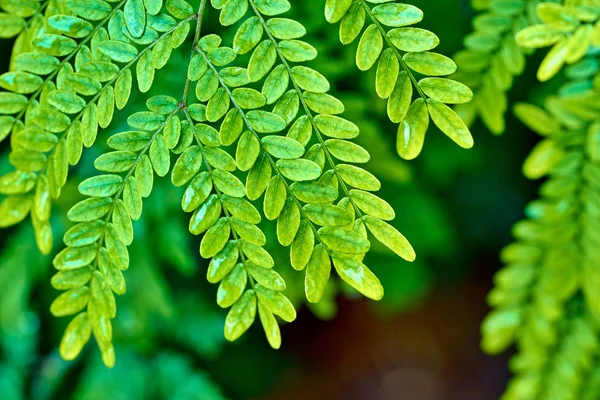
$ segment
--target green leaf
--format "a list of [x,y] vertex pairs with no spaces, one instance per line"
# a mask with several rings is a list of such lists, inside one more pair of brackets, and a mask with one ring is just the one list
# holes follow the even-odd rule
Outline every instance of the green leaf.
[[425,135],[429,126],[429,114],[427,105],[423,99],[419,98],[411,105],[404,120],[399,126],[398,130],[396,148],[399,155],[406,160],[411,160],[417,157],[420,153],[424,143]]
[[366,297],[378,301],[383,297],[384,291],[379,279],[361,262],[349,257],[337,253],[333,253],[332,257],[335,268],[338,274],[343,280]]
[[274,260],[266,250],[261,247],[247,242],[243,240],[239,242],[242,247],[243,252],[247,258],[259,266],[266,268],[273,268],[274,264]]
[[32,204],[31,196],[19,195],[14,195],[4,198],[0,204],[0,227],[6,227],[14,225],[24,220],[30,212]]
[[75,13],[80,16],[89,20],[95,21],[100,20],[104,18],[109,14],[112,9],[109,3],[101,0],[69,0],[67,3],[68,7]]
[[145,148],[151,139],[151,134],[147,132],[141,131],[128,131],[116,134],[112,136],[108,139],[107,144],[112,148],[116,150],[132,152],[137,152]]
[[154,177],[152,163],[147,155],[143,155],[139,160],[138,164],[135,171],[135,177],[138,184],[139,190],[142,197],[148,197],[152,191],[153,185],[153,181]]
[[241,171],[248,171],[255,163],[260,153],[261,148],[259,140],[256,137],[252,132],[247,131],[243,133],[238,143],[236,154],[236,163],[238,167]]
[[272,68],[277,58],[277,53],[273,43],[269,40],[263,40],[255,49],[250,59],[248,66],[248,77],[251,82],[256,82],[263,78]]
[[265,96],[267,104],[272,104],[276,102],[286,91],[288,87],[290,77],[288,71],[284,65],[278,65],[271,71],[265,80],[261,92]]
[[203,161],[201,149],[197,146],[191,146],[183,152],[174,165],[171,176],[172,183],[176,186],[181,186],[189,182],[199,171]]
[[27,97],[22,95],[8,92],[0,92],[0,114],[13,114],[17,113],[23,109],[27,105],[28,101]]
[[295,140],[280,136],[265,136],[261,140],[267,152],[276,158],[285,159],[292,159],[301,157],[304,153],[305,149],[300,143]]
[[369,241],[359,233],[353,230],[337,227],[324,227],[319,229],[318,235],[321,240],[330,250],[344,253],[359,254],[366,253],[370,247]]
[[399,256],[408,261],[414,261],[416,257],[414,250],[406,238],[392,226],[376,218],[369,216],[365,216],[364,219],[366,225],[369,230],[377,239],[379,241]]
[[254,278],[257,283],[269,289],[277,291],[283,291],[286,287],[285,282],[281,276],[276,272],[272,269],[264,268],[256,265],[251,262],[247,262],[245,265],[250,275]]
[[266,24],[269,30],[274,37],[281,40],[298,39],[306,34],[306,30],[304,26],[300,23],[294,20],[285,18],[272,18],[267,20]]
[[358,47],[356,57],[356,63],[359,69],[363,71],[369,70],[377,60],[383,48],[383,38],[376,24],[372,24],[366,29],[361,38]]
[[330,23],[337,23],[346,13],[352,4],[352,0],[327,0],[325,7],[325,16],[326,20]]
[[0,194],[5,194],[7,195],[27,193],[34,188],[36,184],[37,174],[30,172],[16,170],[0,176]]
[[[263,33],[263,27],[258,17],[256,15],[245,20],[236,32],[233,42],[233,50],[239,54],[246,54],[256,46],[261,40]],[[270,19],[267,23],[271,21]]]
[[225,195],[222,198],[224,205],[232,215],[234,217],[242,221],[247,222],[251,224],[258,224],[261,220],[261,216],[257,209],[251,203],[244,199],[232,197]]
[[400,50],[407,52],[419,52],[431,50],[439,45],[439,38],[433,33],[427,30],[419,28],[396,28],[388,31],[388,36],[395,47],[396,47]]
[[384,50],[384,51],[379,59],[376,75],[376,91],[380,97],[386,99],[391,95],[396,85],[398,79],[399,69],[399,62],[397,57],[394,53],[392,49],[389,48]]
[[233,90],[232,95],[236,102],[241,108],[246,109],[254,109],[259,108],[265,105],[266,101],[265,96],[261,93],[253,89],[249,88],[239,88]]
[[138,54],[138,50],[133,46],[127,43],[115,40],[108,40],[99,44],[97,47],[100,52],[116,62],[125,63],[132,61]]
[[348,141],[336,139],[329,139],[325,141],[325,145],[330,153],[336,158],[341,161],[356,163],[365,163],[370,160],[370,156],[367,150],[356,144]]
[[341,21],[339,34],[341,43],[346,45],[354,41],[363,28],[366,16],[365,10],[360,2],[352,2],[352,4],[345,15],[343,17]]
[[279,43],[278,46],[283,57],[292,62],[302,62],[306,61],[313,60],[317,57],[317,50],[311,45],[303,41],[295,40],[284,40]]
[[226,340],[233,341],[240,337],[253,323],[256,315],[257,302],[255,292],[252,290],[247,290],[242,296],[234,305],[229,312],[226,318],[224,332]]
[[247,274],[246,270],[242,264],[237,264],[222,281],[217,292],[217,304],[224,308],[231,307],[242,295],[247,284]]
[[0,13],[0,38],[10,38],[16,36],[26,25],[24,18],[15,15],[4,13]]
[[331,260],[326,248],[322,244],[318,244],[311,253],[307,268],[305,279],[305,292],[307,300],[312,303],[318,303],[322,297],[330,277],[331,269]]
[[68,211],[67,216],[72,222],[86,222],[98,219],[102,217],[108,213],[112,206],[112,199],[107,197],[94,197],[82,201],[76,204]]
[[282,211],[277,220],[277,236],[281,245],[288,246],[292,243],[296,235],[300,225],[300,210],[294,199],[291,197],[288,198]]
[[264,199],[264,211],[265,215],[269,220],[273,220],[277,218],[281,212],[285,204],[287,195],[287,191],[284,179],[277,175],[272,177],[266,191]]
[[259,316],[266,336],[270,344],[273,349],[279,349],[281,345],[281,336],[278,324],[274,316],[266,307],[259,303],[258,306]]
[[404,4],[389,3],[383,4],[377,6],[372,9],[372,13],[378,21],[387,26],[394,27],[402,27],[416,24],[423,19],[423,12],[415,6]]
[[347,164],[341,164],[336,166],[336,170],[337,172],[344,182],[353,187],[364,190],[376,191],[381,188],[381,184],[377,178],[369,172],[359,167]]
[[226,277],[234,267],[239,257],[239,252],[237,244],[233,241],[229,241],[223,249],[211,259],[207,273],[207,280],[211,283],[218,283]]
[[86,313],[84,312],[77,315],[69,324],[65,330],[60,344],[59,351],[61,357],[66,360],[72,360],[76,358],[89,340],[91,336],[91,326]]
[[472,99],[473,95],[472,91],[466,86],[454,80],[443,78],[425,78],[420,80],[418,84],[421,89],[430,97],[434,100],[448,104],[457,104],[469,102]]
[[297,233],[291,245],[290,254],[291,263],[294,269],[299,270],[304,269],[308,262],[313,251],[314,245],[314,234],[312,226],[308,221],[302,221]]
[[134,38],[140,38],[143,34],[145,30],[146,20],[146,11],[142,0],[127,0],[124,7],[124,12],[125,22],[128,30]]
[[71,270],[83,267],[91,263],[95,259],[97,251],[97,246],[93,245],[87,245],[89,246],[75,247],[68,247],[64,249],[56,255],[53,261],[53,266],[59,270]]
[[305,212],[311,221],[318,225],[325,226],[345,226],[352,222],[352,217],[344,208],[330,204],[308,204],[304,206]]
[[226,218],[220,218],[213,226],[208,229],[201,242],[200,249],[200,253],[203,258],[211,258],[223,249],[230,237],[230,225]]
[[373,194],[368,192],[352,189],[354,190],[350,190],[350,197],[357,206],[365,213],[384,220],[391,220],[395,218],[395,213],[392,207],[386,202],[384,200]]
[[78,187],[79,191],[84,195],[96,197],[107,197],[116,193],[119,189],[123,181],[121,177],[117,175],[101,175],[89,178],[80,183]]
[[474,143],[470,132],[460,117],[449,107],[444,104],[428,98],[427,104],[430,115],[437,127],[460,146],[464,148],[471,148]]
[[342,139],[351,139],[357,137],[359,133],[359,128],[353,123],[345,119],[336,116],[328,115],[317,115],[314,119],[314,121],[319,130],[325,135],[333,138]]
[[137,158],[136,154],[128,151],[115,151],[100,155],[94,162],[94,167],[100,171],[111,172],[123,172],[127,171],[132,168]]
[[131,175],[126,181],[124,186],[122,195],[125,208],[128,214],[132,219],[136,220],[140,218],[142,211],[142,197],[137,184],[137,180]]
[[193,234],[197,235],[202,233],[215,224],[220,216],[222,208],[217,196],[213,194],[207,198],[205,202],[195,211],[190,220],[189,227],[189,231]]
[[93,27],[90,23],[80,18],[72,16],[62,15],[54,15],[48,18],[48,23],[51,27],[65,35],[72,37],[79,38],[83,38],[88,35],[91,31]]
[[291,189],[295,197],[300,201],[311,204],[322,203],[330,203],[334,201],[338,198],[338,191],[333,187],[324,183],[314,182],[295,182],[291,185]]
[[292,322],[296,317],[296,311],[292,304],[287,297],[280,292],[266,288],[258,283],[255,287],[257,296],[260,303],[264,305],[268,309],[275,314],[281,317],[285,322]]
[[58,58],[50,55],[34,52],[28,53],[21,53],[14,59],[15,69],[17,70],[29,72],[40,75],[48,74],[55,70],[60,62]]
[[410,78],[406,72],[403,71],[399,73],[395,88],[393,90],[389,98],[387,106],[387,112],[391,121],[395,123],[399,123],[403,121],[411,104],[413,93],[413,87]]
[[163,135],[159,134],[155,138],[150,147],[149,155],[153,166],[158,176],[163,177],[168,173],[170,166],[170,156],[169,151],[166,145]]
[[260,133],[276,133],[282,131],[286,126],[286,122],[281,117],[276,114],[269,112],[261,110],[249,111],[246,115],[246,117],[253,129]]
[[212,176],[214,184],[220,191],[230,196],[235,197],[244,197],[245,193],[245,188],[242,182],[235,176],[229,172],[224,170],[216,169],[212,171]]
[[266,189],[269,183],[271,177],[272,169],[268,159],[268,155],[264,153],[259,157],[251,169],[247,177],[246,185],[247,191],[247,197],[251,200],[256,200]]
[[286,12],[290,10],[291,6],[288,0],[253,0],[253,3],[256,7],[260,13],[270,16],[278,15]]
[[457,67],[453,60],[440,54],[431,52],[423,52],[419,53],[408,53],[403,56],[404,62],[413,70],[421,74],[429,76],[441,76],[453,74],[457,69]]
[[320,93],[325,93],[330,89],[330,85],[326,78],[322,75],[316,71],[310,68],[303,66],[295,66],[291,69],[293,78],[301,89],[311,92]]
[[303,95],[305,101],[310,108],[317,113],[322,114],[340,114],[344,112],[345,108],[342,102],[334,97],[328,94],[323,93],[319,93],[305,92]]
[[291,160],[280,160],[276,162],[277,166],[283,175],[287,178],[294,181],[307,181],[319,178],[321,174],[321,169],[318,164],[312,161],[304,159],[295,159]]
[[33,39],[32,42],[35,48],[42,52],[53,56],[60,57],[65,56],[73,52],[77,46],[77,42],[74,40],[65,36],[50,34],[41,34]]
[[84,309],[90,297],[90,289],[86,286],[84,286],[79,288],[70,290],[63,293],[54,300],[50,306],[50,312],[56,317],[62,317],[75,314]]
[[1,75],[0,76],[0,87],[16,93],[27,94],[34,92],[42,85],[43,81],[39,76],[25,72],[19,71],[14,72],[7,72]]

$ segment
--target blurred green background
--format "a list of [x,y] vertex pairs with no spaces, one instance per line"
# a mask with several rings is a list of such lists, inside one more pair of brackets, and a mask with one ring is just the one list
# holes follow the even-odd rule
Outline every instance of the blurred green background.
[[[406,263],[382,248],[375,248],[365,261],[381,279],[387,293],[380,303],[372,303],[342,288],[343,295],[334,299],[334,292],[317,307],[302,306],[302,276],[289,267],[287,250],[277,247],[273,223],[263,226],[281,274],[286,274],[289,295],[300,307],[298,320],[282,328],[284,342],[280,351],[270,349],[258,323],[238,343],[226,343],[222,333],[225,314],[215,303],[216,287],[205,282],[207,263],[198,256],[199,239],[187,233],[188,216],[180,210],[181,190],[172,187],[167,177],[158,182],[152,196],[144,203],[144,217],[135,224],[136,238],[131,248],[132,267],[125,273],[128,291],[117,299],[119,311],[115,322],[116,366],[112,371],[103,367],[96,346],[89,345],[75,362],[64,362],[56,350],[67,320],[53,318],[47,309],[57,292],[51,288],[52,258],[39,255],[28,223],[0,232],[0,399],[307,399],[495,399],[501,394],[508,376],[505,357],[488,358],[479,352],[479,324],[486,311],[485,296],[491,285],[493,272],[499,267],[498,252],[510,240],[511,225],[521,217],[524,204],[535,196],[536,184],[522,178],[521,163],[537,139],[509,114],[505,136],[493,137],[478,121],[472,130],[477,145],[471,150],[462,150],[431,125],[422,155],[412,163],[402,162],[395,153],[396,128],[385,115],[385,103],[374,94],[374,72],[360,73],[354,64],[355,44],[342,48],[337,37],[337,26],[328,25],[323,18],[323,0],[305,0],[289,14],[307,26],[308,40],[319,50],[320,58],[309,64],[329,78],[336,95],[346,103],[346,117],[361,127],[359,141],[373,156],[367,167],[383,182],[382,194],[396,210],[395,226],[408,237],[418,254],[417,262]],[[451,56],[460,49],[473,15],[468,0],[411,0],[426,13],[422,25],[442,38],[438,51]],[[65,213],[78,199],[77,183],[94,173],[92,160],[101,153],[107,136],[125,128],[126,115],[143,108],[146,97],[138,94],[98,140],[96,148],[88,149],[53,211],[56,251],[60,250],[60,239],[68,224]],[[184,79],[189,51],[182,47],[160,73],[150,95],[168,93]],[[510,99],[525,101],[535,85],[535,61],[516,82]],[[8,69],[11,40],[0,41],[1,71]],[[0,174],[9,171],[7,142],[0,146]],[[205,18],[204,34],[217,31],[213,9]],[[227,44],[232,38],[220,30]]]

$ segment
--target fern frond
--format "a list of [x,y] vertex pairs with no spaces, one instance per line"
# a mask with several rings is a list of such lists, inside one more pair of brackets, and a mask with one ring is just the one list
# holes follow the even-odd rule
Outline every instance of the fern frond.
[[597,289],[600,277],[598,273],[599,204],[600,180],[600,111],[598,107],[600,96],[596,91],[584,95],[561,98],[551,97],[546,102],[546,111],[531,105],[519,104],[515,110],[518,117],[544,138],[534,149],[524,165],[525,176],[534,179],[549,176],[541,189],[541,199],[529,204],[526,211],[528,219],[517,224],[513,230],[517,241],[504,249],[502,259],[507,264],[496,276],[496,285],[488,300],[494,309],[483,322],[483,349],[491,353],[499,353],[515,342],[519,351],[510,363],[515,375],[503,399],[590,398],[594,392],[587,386],[594,373],[592,361],[598,354],[598,325],[600,314]]
[[[422,20],[423,12],[415,6],[395,2],[368,0],[327,0],[325,7],[325,16],[328,22],[333,23],[340,22],[340,41],[346,45],[352,43],[359,35],[367,21],[368,26],[363,32],[357,48],[356,63],[359,69],[365,71],[371,69],[377,61],[376,86],[377,94],[383,99],[387,99],[387,112],[391,121],[399,124],[397,138],[397,152],[403,158],[409,160],[416,158],[422,149],[430,118],[441,131],[463,148],[472,148],[473,139],[469,130],[462,120],[447,104],[457,104],[468,103],[472,97],[472,92],[468,87],[452,79],[440,77],[453,74],[457,68],[456,64],[449,58],[437,53],[431,52],[439,43],[439,38],[433,33],[424,29],[411,27]],[[417,99],[413,101],[413,87],[416,90]],[[417,81],[416,75],[425,77]],[[373,8],[368,3],[376,4]],[[386,30],[384,26],[393,28]]]
[[[281,148],[286,139],[275,136],[260,137],[251,119],[243,117],[242,106],[238,110],[253,138],[242,138],[238,145],[238,156],[246,152],[239,147],[255,143],[254,162],[237,161],[243,166],[250,167],[247,184],[250,199],[257,198],[266,190],[264,205],[265,215],[270,219],[278,219],[278,239],[283,246],[291,246],[291,266],[300,270],[307,266],[305,289],[308,300],[314,303],[320,299],[329,277],[332,262],[338,273],[346,282],[368,297],[379,299],[383,293],[380,283],[374,275],[360,262],[370,247],[367,239],[367,227],[379,240],[405,259],[414,260],[414,252],[404,237],[392,227],[383,221],[393,219],[394,213],[386,202],[369,192],[380,189],[379,181],[364,169],[348,164],[335,164],[334,157],[347,162],[366,162],[370,158],[366,150],[348,141],[358,135],[358,128],[350,122],[334,115],[343,112],[343,103],[326,93],[330,86],[324,76],[307,67],[289,64],[306,61],[316,57],[316,52],[310,45],[298,40],[306,30],[297,22],[280,18],[265,19],[264,15],[277,16],[291,8],[287,1],[268,3],[252,0],[249,5],[254,14],[241,25],[234,38],[234,48],[243,53],[253,50],[248,67],[248,76],[258,81],[266,76],[261,90],[268,104],[275,103],[274,112],[281,114],[290,127],[287,136],[305,146],[313,142],[303,159],[289,160],[290,153],[282,154]],[[315,176],[303,177],[288,172],[292,162],[305,164],[308,158],[318,165]],[[230,10],[225,6],[221,11],[221,21],[229,14]],[[341,253],[355,253],[351,258],[343,257]],[[359,272],[360,279],[349,272],[353,270]],[[234,103],[236,94],[228,91]],[[343,198],[334,206],[341,192]],[[268,37],[261,42],[263,31]],[[303,150],[293,156],[302,157]],[[308,56],[303,52],[310,48]],[[290,82],[293,89],[287,91]]]
[[[69,165],[77,164],[84,146],[89,148],[95,141],[98,129],[107,127],[111,122],[115,106],[121,110],[127,103],[132,87],[132,68],[136,66],[136,77],[140,91],[146,92],[152,84],[155,69],[163,68],[170,56],[171,49],[179,46],[188,34],[190,21],[195,17],[192,9],[184,16],[185,9],[171,7],[172,15],[165,13],[147,16],[147,26],[141,38],[134,38],[128,31],[128,26],[122,9],[133,1],[122,1],[113,8],[101,0],[94,1],[94,7],[88,7],[83,0],[68,1],[69,12],[79,15],[56,14],[49,17],[50,33],[39,32],[14,60],[16,71],[6,73],[0,76],[0,86],[14,93],[0,92],[0,112],[9,115],[0,117],[0,136],[6,138],[12,131],[10,161],[17,169],[0,179],[0,193],[19,196],[3,200],[11,204],[22,201],[19,212],[2,213],[2,226],[12,225],[26,218],[30,210],[39,248],[45,254],[52,248],[52,231],[49,223],[51,198],[56,199],[67,179]],[[78,43],[71,36],[78,38],[82,32],[86,33]],[[101,20],[91,29],[91,21]]]
[[133,241],[132,221],[140,218],[142,211],[142,199],[151,193],[153,182],[153,168],[157,175],[165,176],[169,169],[169,152],[164,134],[165,127],[182,107],[174,98],[160,96],[148,100],[150,111],[137,113],[130,116],[128,123],[135,131],[120,133],[111,137],[108,143],[115,150],[98,156],[94,164],[97,170],[108,173],[85,179],[79,186],[79,192],[90,197],[72,206],[67,217],[78,224],[65,233],[64,240],[67,247],[55,256],[53,263],[58,272],[52,279],[53,286],[60,290],[67,290],[53,302],[50,309],[55,316],[65,316],[79,313],[67,327],[60,348],[61,356],[68,360],[74,359],[89,339],[92,331],[101,350],[104,363],[108,366],[114,365],[111,321],[116,315],[116,306],[113,293],[124,294],[126,287],[122,272],[130,266],[127,248]]
[[517,43],[523,47],[535,49],[552,46],[539,67],[537,74],[538,79],[543,82],[549,80],[559,72],[565,64],[573,64],[579,61],[594,48],[600,47],[600,6],[596,1],[577,0],[568,1],[563,5],[550,2],[544,2],[539,4],[536,9],[537,15],[542,23],[532,25],[520,31],[516,36]]
[[527,50],[520,47],[515,39],[515,33],[535,20],[535,7],[540,0],[530,0],[511,2],[500,0],[490,0],[486,6],[478,8],[485,11],[477,16],[473,21],[474,32],[466,36],[464,41],[465,49],[456,54],[454,58],[461,71],[453,76],[473,89],[474,99],[471,103],[457,106],[456,111],[470,126],[478,116],[490,131],[497,135],[502,134],[505,129],[505,114],[508,107],[507,93],[512,87],[514,78],[522,74],[525,68]]

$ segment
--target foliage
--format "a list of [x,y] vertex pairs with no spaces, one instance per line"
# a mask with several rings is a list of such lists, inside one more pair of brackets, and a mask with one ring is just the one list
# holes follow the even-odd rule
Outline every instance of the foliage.
[[568,76],[580,80],[564,84],[557,95],[551,95],[543,100],[544,109],[525,103],[515,104],[515,114],[531,129],[543,137],[525,161],[523,172],[530,179],[548,178],[540,188],[541,198],[530,203],[526,209],[527,219],[516,224],[513,233],[517,241],[504,248],[501,257],[506,266],[496,275],[496,286],[489,296],[489,302],[494,308],[483,323],[483,350],[497,354],[515,342],[519,352],[511,359],[510,366],[515,375],[503,397],[507,399],[538,399],[553,398],[570,399],[597,398],[599,393],[597,368],[599,311],[597,295],[598,245],[599,165],[600,91],[597,62],[594,56],[600,35],[600,4],[586,1],[567,1],[564,5],[546,2],[539,4],[535,10],[542,23],[529,26],[515,35],[519,45],[535,48],[555,45],[545,56],[537,72],[539,81],[546,81],[558,73],[565,63],[570,64]]
[[[282,341],[276,316],[289,323],[296,318],[296,310],[284,292],[287,281],[275,270],[273,257],[263,248],[267,237],[257,225],[263,216],[276,222],[278,242],[289,249],[292,268],[305,271],[304,291],[309,302],[318,303],[326,291],[332,265],[343,281],[367,297],[378,301],[384,295],[380,280],[361,262],[371,246],[368,233],[408,262],[416,258],[409,242],[389,222],[396,216],[392,207],[375,193],[382,185],[374,175],[358,166],[371,158],[366,149],[350,141],[360,134],[357,125],[339,116],[346,107],[328,92],[331,85],[323,75],[302,63],[316,59],[317,49],[301,39],[307,31],[297,20],[278,17],[291,9],[289,1],[201,0],[196,8],[182,0],[154,1],[130,0],[109,3],[102,1],[58,0],[41,3],[20,1],[3,4],[2,24],[5,37],[17,35],[11,58],[11,70],[0,77],[2,88],[0,131],[2,139],[10,138],[9,161],[16,169],[0,177],[0,220],[3,227],[15,225],[30,215],[39,251],[47,255],[53,249],[52,205],[68,182],[69,166],[78,166],[85,148],[93,146],[99,134],[128,103],[135,85],[141,93],[148,93],[171,57],[192,36],[191,52],[180,94],[168,92],[147,97],[145,110],[127,114],[127,127],[107,139],[110,150],[98,155],[93,164],[98,173],[78,183],[78,192],[87,197],[71,207],[66,216],[75,224],[64,233],[65,248],[54,257],[53,288],[63,291],[49,308],[56,317],[75,315],[67,327],[60,346],[61,357],[74,360],[93,334],[107,366],[114,366],[113,323],[117,310],[115,296],[127,292],[123,274],[130,266],[128,247],[134,242],[134,222],[142,216],[143,200],[152,194],[155,177],[170,175],[173,186],[186,186],[181,204],[183,211],[191,213],[189,232],[202,236],[199,255],[210,260],[206,280],[219,284],[217,304],[230,310],[225,322],[225,338],[235,340],[251,326],[258,314],[270,345],[277,349]],[[426,75],[445,75],[457,69],[451,60],[433,52],[420,59],[419,47],[407,45],[424,34],[435,48],[439,39],[431,32],[414,28],[397,28],[385,34],[392,46],[380,61],[381,70],[386,58],[400,63],[405,71],[379,71],[378,94],[399,92],[392,120],[410,126],[404,137],[420,149],[430,114],[439,127],[465,148],[473,145],[470,133],[455,113],[444,104],[470,101],[471,90],[455,81],[428,77],[417,83],[407,66]],[[385,4],[371,9],[363,5],[375,23],[366,31],[383,30],[380,24],[403,26],[418,22],[423,12],[412,6]],[[221,27],[237,26],[229,48],[218,34],[202,34],[203,17],[210,7],[217,11]],[[411,106],[411,78],[422,97]],[[262,213],[253,204],[264,194]],[[366,54],[363,40],[357,61]],[[171,167],[172,154],[178,157]],[[401,60],[399,50],[407,52]]]
[[[81,366],[80,385],[67,391],[77,398],[106,397],[121,390],[129,397],[144,397],[147,391],[186,398],[199,391],[216,400],[224,396],[183,351],[214,360],[226,340],[235,341],[259,318],[270,347],[281,347],[280,323],[293,321],[303,302],[320,319],[335,315],[335,296],[360,294],[379,301],[386,285],[389,310],[411,297],[400,286],[413,279],[426,289],[432,279],[424,271],[431,258],[462,250],[448,215],[457,211],[450,197],[435,201],[414,177],[440,189],[454,186],[458,172],[482,166],[480,151],[453,153],[430,136],[427,150],[415,162],[417,173],[393,155],[412,161],[422,152],[427,130],[439,130],[465,149],[474,145],[469,128],[479,118],[494,135],[511,130],[506,152],[498,156],[511,165],[522,139],[506,116],[511,97],[521,97],[524,88],[514,82],[533,65],[542,84],[530,91],[530,102],[516,102],[513,112],[525,126],[543,136],[525,162],[523,173],[530,179],[546,178],[538,199],[526,206],[527,219],[514,225],[515,242],[505,248],[489,301],[493,309],[482,325],[484,351],[495,354],[517,345],[510,366],[515,375],[503,398],[598,398],[598,220],[600,105],[600,4],[595,0],[474,0],[473,32],[464,37],[464,48],[451,59],[439,53],[450,37],[445,21],[432,33],[422,10],[413,5],[383,0],[329,0],[292,4],[286,0],[131,0],[0,1],[0,36],[14,39],[9,70],[0,77],[0,140],[9,152],[0,180],[0,227],[11,227],[30,217],[32,224],[11,229],[0,263],[0,322],[3,328],[0,385],[5,393],[18,393],[20,375],[34,364],[36,334],[34,297],[44,284],[50,264],[58,270],[49,282],[60,293],[51,304],[46,297],[57,295],[43,288],[42,306],[56,316],[72,316],[59,347],[60,356]],[[45,392],[29,390],[40,399],[62,394],[58,383],[72,368],[53,353],[40,356],[60,366],[60,378],[41,377]],[[390,224],[401,209],[402,225],[423,257],[410,266],[380,268],[393,254],[414,262],[413,246]],[[121,357],[114,370],[127,375],[127,384],[113,378],[94,357],[78,356],[93,334],[105,365],[115,366],[115,346]],[[229,310],[225,317],[203,293],[212,293],[209,285],[192,277],[205,271],[220,308]],[[190,234],[202,235],[198,251],[206,263],[196,261]],[[548,47],[539,67],[525,59]],[[63,237],[64,247],[57,249],[55,237]]]

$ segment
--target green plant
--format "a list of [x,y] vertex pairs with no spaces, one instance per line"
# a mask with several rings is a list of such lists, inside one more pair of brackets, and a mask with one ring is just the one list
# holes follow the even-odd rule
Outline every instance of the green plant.
[[[600,5],[597,0],[474,0],[474,33],[469,34],[453,60],[432,51],[440,42],[434,32],[412,26],[423,21],[423,12],[415,6],[384,0],[323,0],[319,5],[327,23],[339,24],[339,40],[329,37],[308,44],[306,22],[315,15],[314,2],[293,6],[301,12],[288,18],[292,6],[288,0],[215,0],[209,1],[159,0],[1,0],[0,35],[15,38],[8,72],[0,76],[0,138],[11,151],[7,158],[14,170],[0,176],[0,226],[9,227],[30,217],[38,249],[45,254],[53,253],[53,235],[60,233],[66,246],[54,258],[53,288],[64,291],[49,307],[55,316],[77,315],[68,325],[59,349],[65,359],[74,359],[94,334],[106,366],[115,364],[111,325],[116,313],[115,294],[125,294],[124,269],[156,269],[135,247],[134,236],[147,250],[153,246],[141,217],[143,207],[151,219],[160,214],[146,198],[154,194],[166,208],[175,193],[182,194],[181,209],[190,214],[189,232],[201,236],[200,255],[208,260],[207,281],[218,286],[216,304],[229,310],[225,322],[225,339],[236,340],[259,318],[271,347],[280,347],[279,320],[294,321],[301,291],[314,313],[328,318],[333,312],[338,279],[374,301],[383,297],[383,285],[362,261],[376,239],[408,262],[416,258],[411,245],[390,223],[396,211],[377,194],[381,181],[361,165],[370,161],[370,153],[359,143],[359,120],[367,141],[377,142],[386,161],[368,165],[381,178],[390,177],[389,148],[408,161],[419,156],[432,119],[435,126],[463,148],[474,145],[469,128],[478,117],[493,134],[502,134],[514,79],[526,73],[526,58],[551,45],[537,69],[538,81],[547,82],[531,91],[530,103],[517,102],[513,108],[518,119],[542,137],[525,162],[523,173],[530,179],[548,178],[541,186],[541,197],[526,208],[527,219],[514,225],[515,242],[501,252],[505,267],[497,273],[489,301],[493,309],[482,325],[482,349],[495,354],[515,344],[518,351],[509,364],[515,375],[505,394],[505,399],[596,398],[600,390],[597,256],[600,161]],[[346,98],[348,87],[338,90],[315,67],[318,47],[324,57],[318,67],[343,82],[343,72],[337,71],[337,53],[350,54],[359,71],[371,70],[367,79],[386,121],[372,124],[368,99]],[[0,265],[0,272],[24,284],[4,291],[6,298],[17,299],[17,288],[33,285],[14,269],[13,262],[44,264],[25,247],[4,253],[9,261]],[[191,256],[176,242],[189,240],[174,228],[177,238],[159,237],[183,275],[188,274]],[[74,182],[85,199],[59,214],[61,192],[71,193]],[[388,145],[384,133],[392,122],[396,145]],[[68,229],[60,227],[63,214],[75,224]],[[184,358],[163,356],[175,365],[185,364]],[[14,242],[20,241],[30,230],[22,228]],[[186,376],[202,376],[185,365]],[[143,109],[129,100],[142,97]],[[95,172],[89,171],[89,157],[94,157]],[[166,302],[153,305],[163,310],[171,309]],[[292,268],[280,264],[282,252]],[[163,287],[153,278],[156,291]]]
[[552,94],[542,99],[543,108],[524,103],[516,104],[514,110],[519,119],[543,138],[532,151],[524,164],[523,173],[530,179],[548,178],[540,188],[541,198],[530,203],[526,209],[527,219],[516,224],[513,231],[516,241],[503,250],[501,257],[506,266],[495,276],[495,287],[489,296],[489,303],[494,308],[482,325],[484,351],[495,354],[515,343],[519,352],[511,359],[510,367],[515,374],[503,397],[507,399],[596,399],[600,393],[598,369],[598,334],[600,311],[598,307],[598,210],[600,131],[600,88],[596,49],[600,44],[600,3],[592,1],[565,1],[565,5],[543,1],[536,8],[537,16],[541,22],[522,29],[516,35],[517,44],[530,49],[554,45],[544,58],[537,72],[539,81],[547,81],[558,73],[565,64],[571,64],[566,73],[568,81],[560,87],[558,95]]
[[[407,261],[415,260],[415,253],[406,239],[388,223],[396,217],[392,207],[373,193],[382,187],[377,177],[357,165],[369,161],[369,152],[350,141],[360,133],[356,125],[340,116],[345,106],[329,93],[329,81],[317,71],[302,64],[318,56],[314,46],[299,39],[307,32],[299,21],[278,17],[292,7],[287,0],[259,0],[199,1],[195,8],[183,0],[127,0],[107,3],[101,0],[3,1],[0,23],[4,37],[17,36],[11,58],[11,71],[0,76],[0,85],[8,91],[0,93],[0,138],[11,138],[9,160],[16,169],[0,177],[0,226],[12,226],[30,216],[39,250],[48,255],[54,243],[50,209],[68,181],[69,166],[78,166],[84,149],[93,146],[101,129],[108,128],[116,113],[124,112],[135,84],[141,93],[150,92],[170,58],[191,36],[189,61],[180,68],[184,77],[181,90],[147,97],[146,110],[129,113],[127,128],[105,140],[109,148],[93,161],[99,173],[79,183],[79,193],[88,197],[71,207],[66,216],[76,224],[64,233],[65,248],[54,257],[53,288],[64,291],[49,308],[56,317],[76,314],[67,327],[59,351],[64,359],[74,359],[93,334],[107,366],[115,365],[111,320],[116,316],[116,297],[127,290],[123,273],[131,262],[127,248],[134,240],[133,222],[141,217],[144,199],[152,193],[154,178],[169,175],[174,186],[187,186],[182,201],[183,212],[193,212],[188,229],[194,235],[204,234],[200,244],[200,255],[211,260],[207,273],[208,282],[220,283],[216,302],[229,311],[225,324],[225,338],[235,340],[251,326],[258,314],[271,347],[279,348],[281,341],[276,315],[291,323],[297,312],[283,292],[287,282],[275,271],[273,258],[263,247],[267,239],[258,225],[263,216],[276,222],[278,243],[290,249],[290,264],[297,270],[305,270],[305,294],[309,302],[318,303],[325,292],[332,265],[342,280],[369,298],[380,300],[384,291],[378,279],[361,261],[370,248],[367,232]],[[380,58],[377,91],[383,97],[398,97],[387,104],[392,121],[405,123],[404,137],[412,158],[419,153],[430,116],[445,133],[464,147],[472,146],[471,135],[457,115],[444,104],[469,101],[471,91],[455,81],[430,77],[417,82],[408,67],[427,75],[446,75],[456,69],[452,61],[436,53],[415,53],[426,48],[406,45],[412,41],[428,40],[427,51],[438,43],[432,32],[410,28],[397,28],[384,35],[389,47]],[[420,21],[423,13],[415,7],[388,2],[372,8],[359,2],[373,22],[363,36],[357,58],[361,70],[373,64],[381,52],[365,52],[365,41],[382,42],[382,24],[400,27]],[[230,47],[223,46],[222,34],[202,34],[203,16],[217,10],[221,27],[236,25]],[[328,1],[325,12],[333,22],[359,3]],[[411,105],[413,83],[421,96]],[[262,213],[253,204],[264,194]],[[352,29],[359,33],[363,25],[354,20]],[[178,156],[171,168],[172,155]]]

